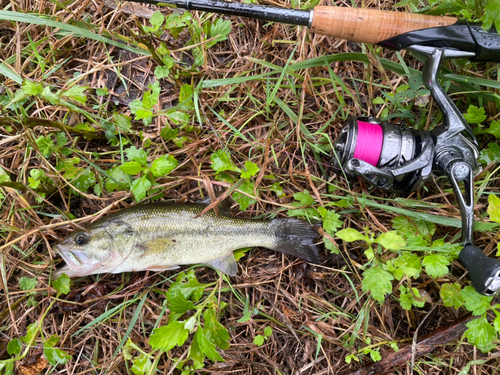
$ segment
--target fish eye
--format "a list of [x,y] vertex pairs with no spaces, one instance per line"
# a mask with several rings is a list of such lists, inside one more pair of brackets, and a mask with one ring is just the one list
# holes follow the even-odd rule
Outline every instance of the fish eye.
[[75,238],[75,243],[78,245],[82,246],[88,243],[89,241],[89,237],[87,233],[79,233]]

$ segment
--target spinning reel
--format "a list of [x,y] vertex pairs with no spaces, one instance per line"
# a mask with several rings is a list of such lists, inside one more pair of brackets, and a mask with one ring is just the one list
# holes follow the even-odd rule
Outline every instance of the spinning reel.
[[446,175],[451,182],[461,211],[463,249],[458,257],[468,270],[474,287],[481,294],[490,296],[500,292],[500,261],[486,256],[480,249],[473,245],[473,227],[474,223],[473,204],[473,178],[482,171],[477,159],[479,154],[477,142],[469,125],[437,81],[437,73],[442,60],[448,58],[474,57],[474,53],[444,48],[414,45],[407,48],[425,54],[426,58],[423,74],[425,84],[443,114],[443,124],[431,131],[423,131],[400,127],[369,117],[351,118],[341,131],[334,145],[336,164],[342,167],[347,176],[361,178],[370,184],[385,190],[400,193],[408,193],[420,187],[433,171],[436,175]]

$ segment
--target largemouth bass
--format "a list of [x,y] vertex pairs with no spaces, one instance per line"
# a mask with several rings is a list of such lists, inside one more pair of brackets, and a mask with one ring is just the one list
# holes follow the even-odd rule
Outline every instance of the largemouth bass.
[[220,208],[219,217],[211,210],[198,218],[194,218],[207,206],[201,203],[189,204],[174,204],[165,202],[140,205],[121,210],[106,216],[89,225],[86,229],[75,232],[60,244],[54,246],[54,250],[64,259],[67,264],[56,272],[56,277],[64,273],[71,277],[79,277],[94,274],[150,270],[159,271],[177,268],[181,265],[204,264],[211,266],[229,275],[237,275],[237,265],[233,254],[234,250],[249,247],[264,247],[301,258],[309,262],[319,263],[318,250],[313,240],[319,235],[310,224],[302,220],[291,218],[278,218],[271,220],[256,220],[231,217],[228,211]]

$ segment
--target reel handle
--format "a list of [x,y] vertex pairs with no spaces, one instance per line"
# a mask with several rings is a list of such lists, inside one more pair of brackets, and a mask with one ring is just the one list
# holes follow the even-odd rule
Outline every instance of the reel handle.
[[[473,228],[474,222],[473,203],[473,171],[471,166],[462,159],[457,157],[457,153],[451,150],[441,155],[436,161],[437,165],[444,169],[453,187],[460,208],[462,221],[462,239],[464,246],[458,257],[469,272],[473,286],[478,293],[487,296],[492,296],[500,291],[500,260],[486,256],[479,248],[473,245]],[[459,183],[463,183],[463,194]]]
[[500,291],[500,261],[496,259],[487,256],[477,247],[471,244],[466,244],[459,256],[460,260],[468,270],[473,285],[476,291],[481,294],[487,296],[492,296]]

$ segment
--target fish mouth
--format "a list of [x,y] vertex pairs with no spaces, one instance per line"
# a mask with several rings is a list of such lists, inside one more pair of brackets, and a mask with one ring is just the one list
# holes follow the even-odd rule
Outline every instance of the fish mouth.
[[86,258],[82,252],[77,250],[72,250],[66,249],[59,245],[56,245],[52,247],[56,253],[59,254],[66,264],[61,268],[54,272],[54,277],[57,278],[64,273],[69,277],[80,276],[83,271],[87,268]]

